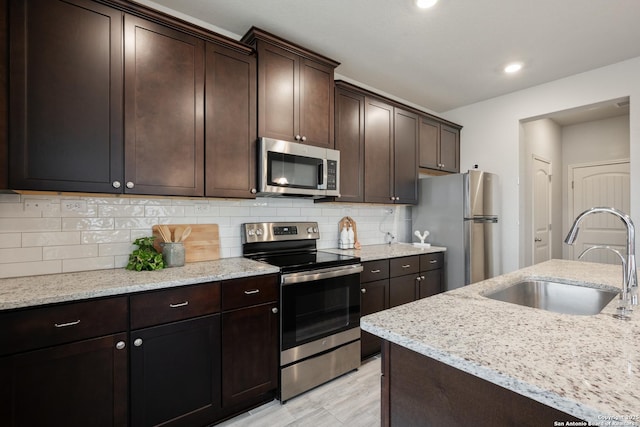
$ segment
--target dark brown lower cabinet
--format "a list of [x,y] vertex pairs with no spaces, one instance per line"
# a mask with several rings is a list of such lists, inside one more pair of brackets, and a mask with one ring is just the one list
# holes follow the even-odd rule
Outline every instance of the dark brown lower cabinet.
[[205,425],[218,417],[221,405],[220,388],[220,314],[215,314],[152,327],[131,332],[131,420],[133,426],[192,426]]
[[128,373],[127,368],[128,350],[126,344],[126,332],[60,345],[0,358],[0,424],[7,427],[28,426],[108,426],[119,427],[128,425]]
[[[364,316],[384,310],[388,307],[388,297],[389,279],[380,280],[361,284],[361,315]],[[381,344],[381,338],[362,330],[361,335],[361,358],[364,359],[380,352]]]
[[225,410],[241,406],[252,406],[260,402],[273,399],[277,388],[278,374],[278,313],[277,304],[274,302],[222,313],[222,400]]
[[414,427],[429,426],[528,426],[533,427],[557,425],[553,421],[580,421],[579,419],[514,392],[388,341],[383,341],[382,364],[382,426],[410,426]]

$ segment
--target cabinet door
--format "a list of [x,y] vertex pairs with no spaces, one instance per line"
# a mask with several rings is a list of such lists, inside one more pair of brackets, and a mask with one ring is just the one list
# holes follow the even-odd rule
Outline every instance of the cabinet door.
[[364,202],[364,196],[364,118],[364,96],[338,88],[336,92],[335,142],[336,149],[340,151],[340,192],[341,196],[338,200],[342,202]]
[[365,202],[372,203],[393,203],[392,197],[394,188],[393,179],[394,175],[393,142],[394,108],[390,105],[380,101],[366,97],[365,110]]
[[211,197],[255,198],[256,184],[256,64],[255,57],[239,53],[215,44],[208,43],[206,49],[206,132],[205,195]]
[[391,278],[389,282],[389,308],[417,300],[416,299],[416,281],[417,275],[409,275]]
[[442,287],[443,269],[436,269],[421,273],[421,280],[419,281],[418,292],[417,298],[423,298],[438,294],[438,293],[442,292]]
[[99,338],[86,340],[6,357],[0,359],[0,417],[3,426],[35,426],[58,425],[83,427],[88,426],[124,426],[128,424],[127,346],[121,347],[126,341],[126,333],[120,333]]
[[394,113],[394,189],[395,203],[408,204],[418,204],[418,180],[417,157],[418,131],[419,119],[417,115],[395,107]]
[[[361,284],[361,315],[363,316],[384,310],[388,307],[388,301],[389,279],[382,280],[371,282]],[[372,355],[380,352],[382,339],[365,331],[361,331],[361,358],[363,359]]]
[[204,42],[194,37],[130,15],[125,15],[125,193],[194,196],[202,196],[204,191]]
[[459,129],[442,124],[441,126],[440,145],[440,155],[441,169],[445,171],[457,173],[459,172],[459,151],[460,141],[459,139],[460,133]]
[[133,426],[144,426],[205,425],[215,419],[220,409],[220,315],[218,314],[137,330],[131,332],[131,420]]
[[258,134],[262,137],[268,137],[290,141],[294,141],[299,128],[299,98],[298,94],[299,88],[299,57],[292,53],[269,44],[260,42],[258,46]]
[[10,121],[10,187],[17,189],[100,192],[122,192],[112,187],[112,182],[121,179],[123,162],[122,125],[122,13],[91,1],[26,0],[10,2]]
[[419,166],[423,168],[438,169],[440,168],[440,123],[422,116],[420,119],[419,138]]
[[278,374],[278,324],[277,303],[265,304],[222,313],[222,399],[223,407],[237,405],[276,390]]
[[301,57],[299,74],[300,78],[300,87],[299,133],[306,144],[329,148],[334,148],[334,72],[333,67],[320,64]]

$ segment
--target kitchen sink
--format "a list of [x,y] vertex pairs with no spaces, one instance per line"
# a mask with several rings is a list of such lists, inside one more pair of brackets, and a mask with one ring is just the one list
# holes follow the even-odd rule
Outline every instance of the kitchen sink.
[[619,291],[592,288],[559,282],[542,280],[526,280],[514,284],[504,289],[485,295],[487,298],[564,314],[589,315],[598,314],[610,301],[618,295]]

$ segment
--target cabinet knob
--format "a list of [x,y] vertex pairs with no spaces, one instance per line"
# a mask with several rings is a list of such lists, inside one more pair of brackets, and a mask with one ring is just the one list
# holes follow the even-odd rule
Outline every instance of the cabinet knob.
[[416,277],[416,281],[422,281],[422,280],[421,276],[417,276],[419,277]]
[[120,341],[116,343],[116,349],[121,350],[125,348],[126,347],[126,343],[124,341]]
[[276,314],[278,313],[278,309],[277,307],[273,307],[272,310],[273,313]]
[[294,137],[296,141],[300,141],[301,140],[301,136],[299,135],[295,135],[295,137]]
[[361,291],[362,294],[366,294],[366,289],[364,288],[362,288]]
[[140,338],[138,338],[134,340],[134,346],[139,347],[143,344],[143,340]]
[[302,142],[306,141],[307,137],[306,139],[306,136],[302,136],[301,139],[301,141],[304,141]]
[[257,189],[253,188],[250,190],[251,195],[252,194],[256,194],[257,193]]
[[424,276],[420,276],[421,280],[425,280],[425,276],[423,275]]
[[133,189],[134,187],[134,183],[130,181],[129,181],[126,183],[126,187],[129,189]]
[[113,188],[116,188],[117,189],[121,187],[121,185],[120,181],[113,181],[112,184]]

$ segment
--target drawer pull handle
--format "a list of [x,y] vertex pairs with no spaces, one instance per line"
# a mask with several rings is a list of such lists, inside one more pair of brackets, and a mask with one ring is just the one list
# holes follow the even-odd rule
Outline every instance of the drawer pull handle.
[[402,266],[403,269],[409,268],[412,266],[409,264],[405,265]]
[[371,270],[371,273],[376,274],[381,272],[381,270],[377,269],[375,270]]
[[434,264],[438,262],[437,260],[430,260],[429,262],[432,264]]
[[65,323],[57,324],[59,323],[54,323],[54,326],[57,328],[62,328],[67,327],[74,326],[80,323],[80,319],[75,321]]
[[190,303],[188,301],[184,301],[184,302],[173,304],[169,304],[169,307],[172,308],[177,308],[186,306]]
[[255,289],[251,290],[246,290],[243,292],[247,295],[250,295],[259,293],[261,291],[258,289]]

